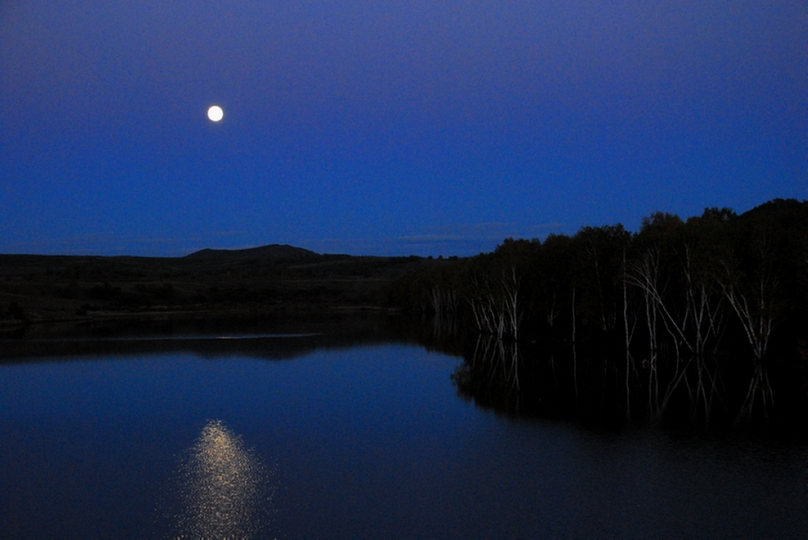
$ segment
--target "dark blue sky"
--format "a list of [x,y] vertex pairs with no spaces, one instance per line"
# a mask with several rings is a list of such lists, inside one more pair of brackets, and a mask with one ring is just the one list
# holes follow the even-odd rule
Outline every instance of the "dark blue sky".
[[[325,253],[467,255],[490,250],[506,236],[543,238],[549,232],[573,234],[580,226],[620,223],[635,231],[642,217],[658,209],[693,216],[708,206],[730,206],[740,213],[775,197],[808,199],[808,4],[803,0],[657,0],[650,2],[619,0],[342,0],[209,1],[7,0],[0,3],[0,253],[183,255],[205,247],[230,249],[283,242]],[[216,125],[205,117],[211,103],[223,106],[225,119]]]

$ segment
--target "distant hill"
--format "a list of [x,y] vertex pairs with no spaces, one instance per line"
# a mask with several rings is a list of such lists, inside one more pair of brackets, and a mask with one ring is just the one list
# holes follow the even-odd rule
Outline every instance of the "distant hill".
[[47,321],[89,321],[111,317],[148,318],[174,316],[213,317],[243,316],[260,317],[273,313],[343,311],[347,309],[382,309],[388,304],[385,288],[403,275],[446,266],[451,261],[417,257],[382,257],[321,254],[295,246],[275,244],[240,250],[204,249],[182,257],[0,255],[0,329]]
[[259,247],[235,250],[223,249],[204,249],[190,254],[184,257],[184,259],[195,259],[199,260],[204,259],[249,259],[272,260],[295,260],[316,259],[322,256],[312,251],[301,248],[283,244],[272,244]]

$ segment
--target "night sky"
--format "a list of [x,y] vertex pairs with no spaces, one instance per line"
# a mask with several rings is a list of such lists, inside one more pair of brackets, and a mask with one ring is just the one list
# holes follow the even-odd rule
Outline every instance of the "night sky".
[[[544,238],[549,233],[573,234],[582,226],[620,223],[636,231],[643,217],[658,209],[690,217],[708,206],[731,207],[740,213],[775,197],[808,199],[808,4],[803,0],[544,0],[340,0],[211,1],[5,0],[0,3],[0,249],[1,253],[183,255],[204,248],[242,248],[283,242],[323,253],[398,255],[469,255],[491,250],[507,236]],[[224,108],[224,120],[214,124],[205,114],[213,103]]]

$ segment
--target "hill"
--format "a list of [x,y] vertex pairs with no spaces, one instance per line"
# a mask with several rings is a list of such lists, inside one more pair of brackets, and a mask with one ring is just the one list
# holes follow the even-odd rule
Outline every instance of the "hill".
[[273,244],[265,246],[236,250],[216,249],[204,249],[188,255],[183,258],[194,260],[212,260],[257,259],[281,261],[303,260],[321,257],[318,254],[309,250],[288,245]]
[[84,320],[119,317],[225,317],[235,315],[261,316],[272,313],[339,311],[363,309],[381,309],[385,304],[382,292],[386,285],[406,274],[452,264],[447,260],[416,257],[379,257],[319,254],[302,248],[276,244],[241,250],[202,250],[183,257],[175,257],[0,255],[0,325],[10,327],[45,321]]

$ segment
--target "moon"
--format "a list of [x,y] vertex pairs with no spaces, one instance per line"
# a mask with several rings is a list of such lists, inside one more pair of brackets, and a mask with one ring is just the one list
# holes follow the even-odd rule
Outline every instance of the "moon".
[[213,122],[217,122],[221,121],[224,115],[222,108],[216,105],[213,105],[208,109],[207,114],[208,118]]

